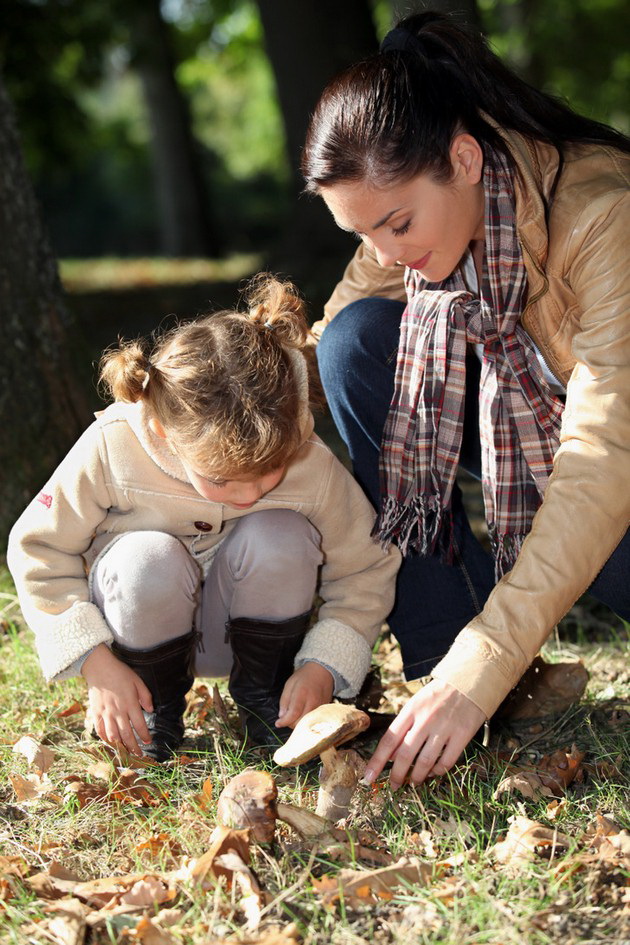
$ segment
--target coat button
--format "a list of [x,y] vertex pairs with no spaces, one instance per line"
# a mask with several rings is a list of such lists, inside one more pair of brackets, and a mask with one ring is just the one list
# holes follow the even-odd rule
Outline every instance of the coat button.
[[202,521],[195,521],[194,526],[198,531],[207,532],[212,531],[213,526],[209,523]]

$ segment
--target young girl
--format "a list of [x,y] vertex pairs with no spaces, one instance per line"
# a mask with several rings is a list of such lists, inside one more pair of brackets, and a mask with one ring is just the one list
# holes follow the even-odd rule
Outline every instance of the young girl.
[[[325,90],[312,117],[302,160],[308,190],[322,196],[340,227],[355,232],[363,242],[328,305],[317,355],[330,408],[349,447],[358,479],[381,512],[377,533],[408,551],[399,574],[396,606],[388,621],[399,641],[408,678],[432,672],[433,680],[410,700],[383,738],[369,768],[374,776],[393,758],[392,784],[446,772],[485,719],[492,715],[564,614],[586,589],[625,619],[630,620],[630,266],[630,140],[612,129],[586,119],[520,80],[491,53],[481,36],[458,28],[448,17],[429,12],[403,20],[385,39],[380,53],[340,74]],[[493,556],[472,535],[454,479],[459,463],[481,477]]]
[[[302,303],[292,287],[272,279],[255,281],[245,312],[220,312],[180,326],[159,340],[149,353],[139,341],[104,354],[101,378],[116,401],[98,415],[12,529],[7,556],[25,618],[33,629],[45,678],[59,680],[81,673],[87,682],[90,708],[100,738],[163,761],[181,744],[186,694],[196,676],[229,676],[229,688],[251,743],[276,745],[304,713],[335,696],[354,697],[369,667],[372,645],[393,599],[398,553],[383,553],[370,537],[374,513],[353,479],[313,431],[306,360],[301,352],[308,334]],[[309,629],[316,585],[322,601],[317,622]]]

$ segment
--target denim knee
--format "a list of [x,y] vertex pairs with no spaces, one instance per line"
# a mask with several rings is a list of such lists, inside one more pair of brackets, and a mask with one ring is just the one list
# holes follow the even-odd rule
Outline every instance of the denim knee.
[[340,380],[352,372],[355,359],[361,362],[368,354],[395,366],[401,317],[404,307],[403,303],[394,300],[377,297],[355,300],[341,310],[327,325],[317,346],[317,356],[322,382],[326,388],[327,380],[332,380],[338,376]]

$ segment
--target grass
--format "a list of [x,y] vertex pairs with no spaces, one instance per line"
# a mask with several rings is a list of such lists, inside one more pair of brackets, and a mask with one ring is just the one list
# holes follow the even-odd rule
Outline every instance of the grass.
[[[630,828],[628,781],[630,754],[628,636],[623,625],[607,637],[600,617],[595,634],[583,622],[549,644],[547,659],[582,658],[592,675],[585,698],[556,718],[518,723],[494,732],[488,749],[473,749],[449,775],[420,788],[407,787],[392,795],[385,781],[375,790],[360,786],[348,824],[350,837],[340,858],[323,844],[301,840],[288,826],[280,826],[273,849],[251,846],[252,865],[266,896],[257,931],[247,931],[241,891],[220,884],[204,889],[193,883],[185,870],[207,851],[215,824],[217,796],[228,780],[249,765],[271,771],[283,802],[314,808],[315,777],[280,768],[242,746],[227,695],[228,722],[216,715],[203,689],[197,688],[189,708],[184,760],[135,774],[114,769],[107,751],[84,734],[83,713],[63,714],[74,702],[85,703],[84,687],[78,679],[48,687],[40,676],[31,633],[23,626],[8,573],[0,570],[0,673],[2,780],[0,787],[0,941],[9,943],[74,941],[80,943],[146,942],[161,945],[200,945],[224,940],[277,945],[342,945],[412,943],[507,945],[630,941],[629,855],[624,834],[617,834],[626,855],[595,854],[584,836],[604,814],[622,828]],[[50,901],[29,883],[33,873],[57,874],[63,869],[84,881],[136,873],[160,877],[177,873],[173,898],[154,909],[111,911],[72,939],[57,937],[50,910],[71,901],[69,894]],[[367,831],[385,850],[388,861],[414,856],[432,866],[429,883],[392,886],[387,899],[345,895],[328,906],[317,882],[343,883],[347,869],[367,870],[373,867],[356,856],[356,830]],[[536,767],[545,755],[574,743],[585,753],[583,778],[571,784],[558,810],[548,798],[528,799],[516,794],[495,795],[497,786],[516,754],[519,763]],[[517,814],[567,835],[569,850],[541,847],[520,867],[496,862],[492,850]],[[54,752],[47,790],[33,800],[20,800],[11,778],[27,778],[36,769],[12,746],[27,733]],[[394,665],[383,682],[402,684]],[[375,742],[366,741],[359,749],[366,756]],[[84,910],[94,919],[96,908]]]
[[111,257],[101,257],[93,259],[64,259],[59,262],[60,275],[64,286],[69,293],[108,291],[197,283],[236,282],[252,274],[260,265],[260,254],[235,254],[225,259],[180,259],[168,257],[125,258]]

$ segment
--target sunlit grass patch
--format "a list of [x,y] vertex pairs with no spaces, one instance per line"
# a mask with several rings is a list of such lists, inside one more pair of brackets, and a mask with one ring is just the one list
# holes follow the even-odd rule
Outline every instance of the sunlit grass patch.
[[108,290],[126,290],[168,285],[183,285],[197,283],[236,282],[252,274],[259,268],[261,260],[259,254],[236,254],[223,259],[182,259],[162,257],[128,258],[105,257],[90,259],[63,259],[59,264],[62,283],[68,292],[90,292]]

